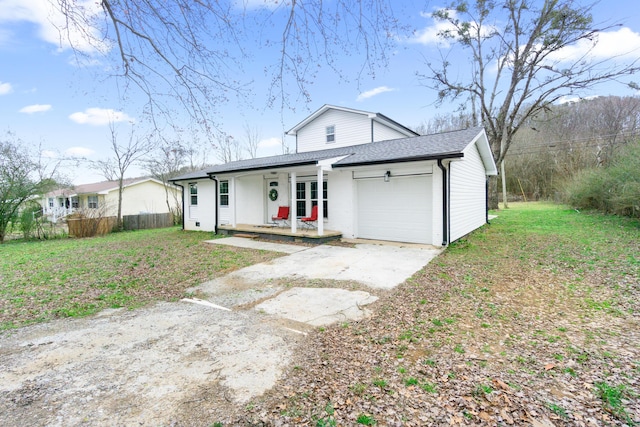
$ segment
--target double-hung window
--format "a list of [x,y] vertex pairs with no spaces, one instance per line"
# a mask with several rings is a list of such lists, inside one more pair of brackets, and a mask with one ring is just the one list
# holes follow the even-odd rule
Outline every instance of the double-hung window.
[[333,125],[326,127],[326,141],[327,143],[331,143],[335,142],[335,126]]
[[197,206],[198,204],[198,192],[197,183],[191,183],[189,184],[190,204],[192,206]]
[[219,188],[220,202],[220,206],[228,206],[229,204],[229,181],[220,181]]
[[[296,205],[296,213],[298,217],[305,217],[311,214],[312,207],[318,205],[318,185],[317,181],[307,181],[305,182],[296,182],[296,189],[295,201]],[[328,190],[327,181],[323,181],[322,199],[323,205],[323,217],[328,219]]]
[[[327,194],[328,190],[327,185],[327,181],[324,181],[323,184],[322,201],[323,199],[323,217],[328,219],[328,209]],[[311,203],[312,207],[318,205],[318,184],[316,180],[311,183]]]
[[93,209],[97,209],[98,207],[98,196],[96,195],[92,195],[94,196],[88,196],[87,198],[88,204],[88,208]]

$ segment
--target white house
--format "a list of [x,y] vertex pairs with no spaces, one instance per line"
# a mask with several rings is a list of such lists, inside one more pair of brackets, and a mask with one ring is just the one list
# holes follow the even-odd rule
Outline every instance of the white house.
[[[43,213],[55,222],[59,218],[83,209],[87,213],[93,211],[100,212],[100,216],[116,216],[118,201],[118,181],[105,181],[96,183],[77,185],[71,188],[62,188],[46,194],[39,199],[43,209]],[[158,179],[148,178],[128,178],[123,181],[122,215],[136,215],[142,213],[169,213],[169,206],[174,210],[181,197],[180,189],[172,185],[168,185],[165,193],[165,185]],[[169,202],[167,206],[167,198]]]
[[300,218],[310,215],[313,206],[318,206],[317,234],[321,236],[328,230],[337,231],[346,237],[421,243],[442,246],[460,238],[487,222],[487,177],[498,173],[484,130],[478,127],[465,130],[422,136],[381,114],[329,105],[325,105],[286,133],[296,137],[296,153],[284,155],[231,162],[181,176],[171,181],[183,188],[184,228],[188,230],[218,231],[218,227],[231,228],[246,224],[259,225],[268,224],[281,206],[290,206],[289,228],[292,235],[301,228]]

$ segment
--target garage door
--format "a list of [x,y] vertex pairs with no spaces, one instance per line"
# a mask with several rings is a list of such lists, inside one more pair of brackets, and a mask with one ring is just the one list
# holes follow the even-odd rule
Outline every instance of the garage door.
[[362,179],[357,181],[357,236],[362,238],[421,243],[432,243],[431,234],[432,211],[431,202],[431,175],[424,176],[400,177],[392,177],[389,182],[385,182],[381,179]]

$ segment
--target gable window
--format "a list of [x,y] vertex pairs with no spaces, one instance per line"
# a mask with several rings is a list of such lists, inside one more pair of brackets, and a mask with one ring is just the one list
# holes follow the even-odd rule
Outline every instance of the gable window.
[[219,187],[220,186],[219,192],[220,194],[220,206],[228,206],[229,204],[229,181],[220,181]]
[[87,198],[88,204],[88,208],[95,209],[99,208],[98,207],[98,196],[96,195],[92,196],[88,196]]
[[326,127],[326,141],[327,143],[331,143],[335,142],[335,126],[333,125]]
[[198,204],[198,192],[197,183],[191,183],[189,184],[190,204],[192,206],[197,206]]

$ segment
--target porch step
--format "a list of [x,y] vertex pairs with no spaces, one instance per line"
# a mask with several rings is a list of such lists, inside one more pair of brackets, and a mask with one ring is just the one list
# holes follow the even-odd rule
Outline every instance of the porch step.
[[260,236],[256,234],[237,233],[233,234],[234,237],[238,237],[252,239],[256,239]]

